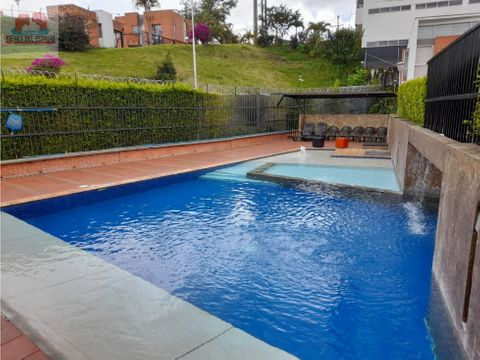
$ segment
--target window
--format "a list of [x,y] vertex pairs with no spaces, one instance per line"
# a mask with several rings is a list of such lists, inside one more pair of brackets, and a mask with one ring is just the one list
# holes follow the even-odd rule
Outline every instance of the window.
[[357,0],[356,4],[357,8],[363,8],[364,6],[364,0]]
[[440,3],[439,1],[437,6],[440,7],[444,7],[448,6],[448,1],[441,1]]
[[102,25],[101,23],[98,23],[98,28],[99,38],[103,38],[103,34]]
[[419,40],[428,39],[433,39],[434,37],[434,26],[432,25],[430,26],[420,26],[418,29],[418,38]]
[[162,26],[160,24],[157,24],[153,25],[153,33],[156,35],[161,35],[163,31]]
[[462,4],[462,0],[452,0],[450,1],[449,2],[449,6],[453,6],[460,5]]
[[407,5],[405,6],[399,6],[391,7],[377,8],[369,9],[369,14],[388,13],[390,12],[407,11],[411,10],[411,5]]
[[138,34],[140,31],[139,32],[139,27],[138,25],[134,25],[133,27],[132,25],[132,31],[134,34]]
[[416,5],[416,9],[424,9],[426,8],[426,4],[424,3],[420,4],[418,4]]
[[480,0],[469,0],[469,4],[476,4],[480,3]]
[[437,6],[437,3],[435,2],[431,2],[426,4],[427,9],[434,8],[438,7]]

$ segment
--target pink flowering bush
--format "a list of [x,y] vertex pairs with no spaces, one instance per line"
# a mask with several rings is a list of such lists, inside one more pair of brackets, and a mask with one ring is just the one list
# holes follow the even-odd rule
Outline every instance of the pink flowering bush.
[[63,60],[56,56],[47,54],[41,58],[38,58],[33,61],[30,66],[26,69],[28,73],[36,74],[37,73],[44,73],[48,76],[53,76],[59,73],[61,69],[65,64]]
[[[212,38],[213,34],[208,25],[204,23],[200,23],[196,24],[194,29],[195,31],[195,36],[196,40],[200,40],[202,44],[205,44],[209,42]],[[189,40],[192,41],[192,33],[190,30],[189,36]]]

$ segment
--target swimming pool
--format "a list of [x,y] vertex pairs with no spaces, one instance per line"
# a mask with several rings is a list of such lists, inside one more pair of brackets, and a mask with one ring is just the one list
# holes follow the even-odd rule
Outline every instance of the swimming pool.
[[314,187],[303,186],[289,187],[246,179],[244,174],[256,164],[243,164],[238,166],[188,174],[8,208],[5,210],[48,232],[155,284],[265,341],[304,359],[433,359],[432,345],[425,322],[427,312],[436,216],[416,204],[398,202],[377,193],[353,199],[336,192],[319,191]]

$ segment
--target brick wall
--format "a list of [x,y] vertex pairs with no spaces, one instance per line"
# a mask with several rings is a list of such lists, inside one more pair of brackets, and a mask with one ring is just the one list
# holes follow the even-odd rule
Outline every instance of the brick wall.
[[47,13],[49,18],[54,17],[68,15],[82,17],[85,21],[86,29],[85,29],[89,37],[90,46],[95,47],[99,47],[99,34],[98,23],[97,18],[95,12],[91,11],[75,5],[71,4],[66,5],[52,6],[47,6]]
[[434,41],[434,55],[438,53],[451,43],[456,40],[459,36],[454,35],[452,36],[446,36],[436,37]]

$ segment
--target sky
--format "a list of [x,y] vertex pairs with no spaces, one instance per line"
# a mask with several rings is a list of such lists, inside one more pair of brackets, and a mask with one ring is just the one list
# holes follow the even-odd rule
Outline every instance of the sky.
[[[355,0],[267,0],[267,6],[285,4],[294,10],[299,10],[304,19],[305,25],[310,22],[325,21],[335,25],[337,21],[337,14],[340,18],[340,24],[344,26],[353,26],[355,14]],[[45,10],[46,5],[55,5],[65,3],[72,3],[92,10],[101,9],[110,12],[115,16],[126,12],[135,11],[132,0],[104,0],[100,1],[96,0],[19,0],[19,9],[29,11],[37,11],[41,9]],[[238,0],[237,7],[232,11],[228,21],[233,24],[234,33],[238,33],[242,34],[253,28],[253,0]],[[180,0],[160,0],[160,9],[181,9]],[[1,0],[1,9],[7,14],[11,12],[11,9],[17,10],[17,3],[13,0]]]

